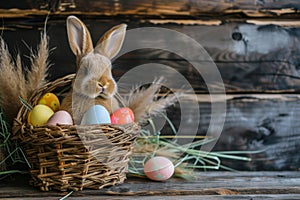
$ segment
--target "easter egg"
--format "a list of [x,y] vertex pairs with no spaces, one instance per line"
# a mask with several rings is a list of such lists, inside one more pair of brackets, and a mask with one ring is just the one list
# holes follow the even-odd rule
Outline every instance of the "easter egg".
[[111,118],[111,123],[114,124],[126,124],[134,122],[134,115],[131,109],[126,107],[122,107],[124,108],[120,108],[113,112],[110,118]]
[[40,126],[45,125],[50,118],[54,113],[54,111],[52,109],[45,105],[43,105],[37,104],[32,110],[30,114],[30,121],[31,125],[36,126]]
[[174,166],[173,164],[168,158],[160,156],[157,156],[150,159],[145,163],[144,167],[144,171],[147,177],[152,180],[157,181],[163,181],[168,179],[173,175],[174,171]]
[[55,94],[51,93],[47,93],[43,95],[38,102],[38,104],[46,105],[50,107],[54,112],[58,111],[60,108],[60,103],[58,98]]
[[81,121],[81,125],[98,124],[106,124],[111,123],[110,116],[109,112],[107,110],[104,106],[98,105],[94,105],[85,112]]
[[67,111],[61,110],[56,112],[55,112],[48,121],[47,124],[48,125],[55,125],[59,124],[64,125],[72,125],[73,123],[73,121],[71,116]]

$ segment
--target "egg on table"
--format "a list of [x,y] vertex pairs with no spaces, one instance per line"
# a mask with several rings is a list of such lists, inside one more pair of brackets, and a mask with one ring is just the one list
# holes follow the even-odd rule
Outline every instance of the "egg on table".
[[173,164],[168,158],[160,156],[157,156],[150,159],[145,163],[144,168],[144,172],[149,179],[156,181],[164,181],[168,179],[173,175],[174,171],[174,166]]
[[50,118],[54,113],[54,111],[49,107],[45,105],[38,104],[33,108],[29,114],[30,116],[30,120],[29,120],[31,125],[36,126],[40,126],[45,125]]
[[50,107],[54,112],[58,111],[60,108],[60,103],[58,98],[55,94],[51,93],[47,93],[43,95],[38,102],[38,104],[46,105]]
[[85,112],[81,121],[81,125],[99,124],[107,124],[111,123],[110,116],[109,112],[107,110],[104,106],[100,105],[94,105]]
[[72,117],[71,116],[67,111],[61,110],[56,112],[55,112],[48,121],[47,124],[48,125],[58,125],[56,124],[65,125],[72,125],[73,123]]
[[129,108],[125,107],[117,109],[113,112],[110,118],[111,118],[111,123],[114,124],[128,124],[134,122],[134,116],[133,111]]

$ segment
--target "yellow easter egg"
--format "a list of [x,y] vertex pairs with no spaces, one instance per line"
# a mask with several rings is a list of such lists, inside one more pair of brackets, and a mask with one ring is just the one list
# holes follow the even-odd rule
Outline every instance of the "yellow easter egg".
[[60,108],[60,103],[58,98],[55,94],[51,93],[47,93],[45,94],[44,94],[38,102],[38,104],[46,105],[50,107],[54,112],[58,111]]
[[49,107],[45,105],[39,104],[40,105],[36,105],[32,110],[30,114],[30,121],[31,125],[36,126],[40,126],[45,125],[50,118],[54,113],[54,111]]

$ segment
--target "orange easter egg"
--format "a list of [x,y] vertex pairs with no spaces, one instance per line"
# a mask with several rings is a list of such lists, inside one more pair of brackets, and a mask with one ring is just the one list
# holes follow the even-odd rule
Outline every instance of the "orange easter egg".
[[43,95],[39,101],[38,104],[46,105],[51,108],[54,112],[58,111],[60,108],[60,103],[58,98],[55,94],[51,93],[47,93]]
[[134,116],[133,112],[130,108],[124,107],[122,108],[120,108],[113,112],[111,116],[110,115],[111,121],[111,123],[114,124],[126,124],[134,122]]

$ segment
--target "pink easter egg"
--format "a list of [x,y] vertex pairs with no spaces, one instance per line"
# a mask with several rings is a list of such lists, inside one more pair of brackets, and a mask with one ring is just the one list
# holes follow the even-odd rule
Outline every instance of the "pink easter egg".
[[56,112],[55,112],[49,120],[48,119],[47,125],[54,125],[54,126],[58,124],[65,125],[72,125],[73,123],[73,121],[71,116],[67,111],[61,110]]
[[160,156],[156,156],[158,157],[154,157],[148,160],[144,166],[144,171],[147,177],[152,180],[157,181],[164,181],[170,178],[174,173],[174,166],[173,164],[168,158]]
[[128,124],[134,122],[134,116],[133,112],[130,108],[124,107],[122,108],[120,108],[113,112],[110,117],[111,119],[111,123],[114,124]]

